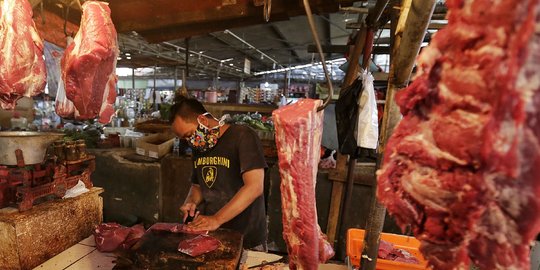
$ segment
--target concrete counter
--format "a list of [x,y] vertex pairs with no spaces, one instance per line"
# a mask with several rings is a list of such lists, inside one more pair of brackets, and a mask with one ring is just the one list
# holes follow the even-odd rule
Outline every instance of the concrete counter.
[[106,190],[102,195],[104,203],[104,222],[114,221],[129,225],[142,222],[148,225],[159,221],[170,222],[178,222],[180,218],[179,208],[187,195],[190,187],[191,161],[189,157],[176,157],[172,155],[168,155],[158,160],[138,156],[133,149],[123,148],[116,148],[112,149],[93,149],[89,150],[96,158],[96,171],[91,175],[94,185],[102,187]]

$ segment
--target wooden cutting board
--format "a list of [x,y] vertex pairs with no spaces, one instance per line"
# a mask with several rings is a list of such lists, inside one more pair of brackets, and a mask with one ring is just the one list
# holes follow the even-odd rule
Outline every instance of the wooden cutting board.
[[181,233],[175,233],[164,231],[147,231],[138,243],[129,252],[118,254],[117,266],[113,269],[150,269],[154,270],[175,269],[198,270],[225,269],[237,269],[242,251],[242,243],[243,237],[240,233],[224,229],[219,229],[208,234],[220,240],[221,244],[219,248],[211,252],[195,257],[191,257],[178,251],[178,244],[184,240],[196,237],[197,235]]

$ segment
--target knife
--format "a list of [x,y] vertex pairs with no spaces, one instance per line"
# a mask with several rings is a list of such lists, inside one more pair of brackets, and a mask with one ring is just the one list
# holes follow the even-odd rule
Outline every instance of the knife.
[[193,216],[189,215],[189,211],[188,214],[188,215],[185,221],[184,220],[184,224],[188,224],[188,223],[192,222],[199,212],[199,210],[197,209],[195,209],[195,214]]

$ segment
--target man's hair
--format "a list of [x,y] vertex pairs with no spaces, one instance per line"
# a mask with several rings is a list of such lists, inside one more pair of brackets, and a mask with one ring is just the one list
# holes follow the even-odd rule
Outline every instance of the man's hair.
[[195,121],[198,116],[207,112],[203,105],[196,99],[192,98],[187,98],[183,96],[175,96],[175,102],[172,106],[170,110],[170,116],[169,123],[173,123],[177,115],[186,121]]

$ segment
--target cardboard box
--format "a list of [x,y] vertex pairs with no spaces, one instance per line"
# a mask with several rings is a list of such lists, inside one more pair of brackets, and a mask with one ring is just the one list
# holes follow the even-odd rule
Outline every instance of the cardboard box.
[[170,134],[161,133],[159,134],[155,134],[143,137],[136,141],[136,153],[140,155],[147,156],[153,158],[160,158],[171,151],[174,143],[174,135]]

